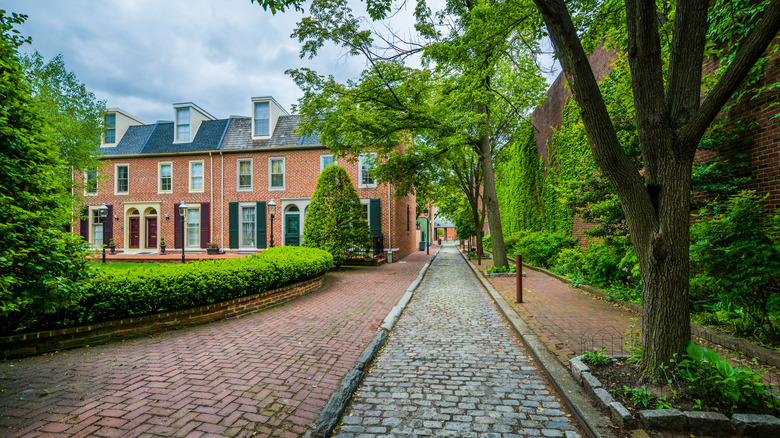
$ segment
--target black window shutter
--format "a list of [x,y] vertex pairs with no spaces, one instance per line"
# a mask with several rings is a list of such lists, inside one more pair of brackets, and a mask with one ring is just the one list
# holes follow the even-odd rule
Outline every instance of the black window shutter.
[[105,232],[105,240],[103,244],[108,245],[113,238],[113,226],[114,218],[113,209],[113,205],[107,205],[108,209],[106,217],[104,222]]
[[234,249],[239,247],[239,233],[238,226],[239,222],[238,211],[238,202],[229,202],[229,247]]
[[85,241],[89,241],[89,207],[83,207],[81,211],[80,224],[80,234]]
[[266,202],[262,201],[256,203],[256,232],[257,248],[267,248],[267,235],[266,212]]
[[370,199],[369,212],[370,221],[370,226],[372,235],[377,236],[382,234],[381,221],[381,199]]
[[200,204],[200,208],[201,244],[201,248],[206,248],[207,244],[210,243],[211,238],[210,233],[210,202],[205,202]]
[[173,216],[174,222],[174,248],[182,248],[183,239],[182,233],[183,229],[182,218],[179,212],[180,203],[174,203],[174,212]]

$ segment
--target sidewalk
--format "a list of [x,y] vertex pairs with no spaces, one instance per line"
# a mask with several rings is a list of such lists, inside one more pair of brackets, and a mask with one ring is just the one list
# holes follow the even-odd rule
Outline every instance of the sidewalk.
[[[568,284],[541,272],[526,267],[525,272],[527,276],[523,278],[523,304],[516,304],[516,277],[496,277],[488,279],[492,285],[513,308],[551,353],[568,369],[568,360],[585,352],[607,347],[606,354],[625,354],[624,340],[627,332],[632,325],[641,330],[641,316],[633,313],[619,306],[602,300]],[[492,265],[493,259],[487,259],[478,265],[473,261],[475,266],[481,271]]]
[[319,291],[274,308],[244,317],[127,341],[65,351],[57,354],[0,362],[0,437],[80,436],[255,436],[294,437],[302,435],[316,417],[357,358],[374,336],[379,325],[416,277],[430,257],[423,252],[416,252],[399,262],[378,267],[349,268],[327,274],[325,283]]
[[573,437],[583,436],[579,426],[543,377],[544,373],[530,357],[525,348],[503,321],[495,307],[453,245],[445,245],[435,260],[354,397],[335,434],[337,438],[384,436],[516,437],[524,436]]

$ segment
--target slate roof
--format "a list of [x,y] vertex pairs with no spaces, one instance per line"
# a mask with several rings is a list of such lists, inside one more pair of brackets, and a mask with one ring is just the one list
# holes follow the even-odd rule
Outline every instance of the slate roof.
[[117,145],[112,147],[98,147],[99,152],[106,155],[123,155],[140,154],[147,139],[154,129],[156,125],[136,125],[128,127],[128,129]]
[[157,123],[155,128],[145,145],[141,153],[143,154],[162,153],[168,153],[215,150],[219,149],[222,138],[225,133],[227,127],[230,123],[230,119],[215,120],[203,121],[197,131],[195,137],[192,142],[182,143],[174,143],[174,122]]
[[256,140],[252,139],[251,127],[252,123],[251,118],[233,118],[231,125],[226,135],[221,148],[225,150],[246,149],[266,149],[296,147],[301,146],[322,147],[316,135],[312,136],[299,136],[294,131],[298,124],[299,116],[293,115],[291,116],[280,116],[270,139]]

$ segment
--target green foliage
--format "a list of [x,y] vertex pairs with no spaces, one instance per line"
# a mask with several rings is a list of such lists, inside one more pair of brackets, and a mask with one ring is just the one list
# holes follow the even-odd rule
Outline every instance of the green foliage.
[[776,292],[780,286],[780,212],[775,212],[771,217],[765,213],[761,205],[762,199],[751,191],[744,191],[730,197],[727,202],[704,208],[699,212],[698,220],[691,229],[691,260],[694,274],[691,278],[691,289],[694,299],[706,303],[714,303],[723,310],[744,309],[744,316],[753,320],[768,339],[775,341],[780,340],[780,327],[770,314],[780,311],[780,297]]
[[679,373],[690,385],[692,390],[703,399],[708,400],[714,404],[722,404],[732,410],[741,407],[754,408],[763,405],[777,409],[776,402],[766,389],[761,375],[749,369],[743,368],[735,368],[713,350],[709,348],[704,348],[693,342],[689,342],[685,357],[678,365]]
[[317,249],[286,246],[271,248],[256,255],[234,259],[196,261],[185,264],[159,264],[131,270],[98,269],[98,275],[81,297],[70,306],[49,315],[27,315],[20,325],[10,319],[0,319],[0,328],[4,333],[20,329],[31,330],[59,326],[80,325],[138,315],[176,310],[216,303],[248,295],[257,294],[295,282],[322,275],[333,266],[333,258],[329,253]]
[[22,23],[26,17],[15,14],[7,15],[0,9],[0,316],[6,317],[50,313],[79,300],[90,277],[86,263],[87,248],[82,239],[63,230],[70,224],[69,195],[63,188],[69,185],[69,175],[62,171],[64,166],[59,155],[58,145],[53,141],[45,127],[44,118],[34,100],[19,60],[18,47],[29,40],[20,37],[14,26]]
[[516,271],[516,265],[512,264],[510,264],[506,267],[501,267],[491,266],[485,269],[484,272],[489,274],[498,273],[515,273]]
[[606,347],[602,347],[601,349],[597,349],[592,351],[586,351],[582,358],[582,361],[596,366],[603,366],[608,364],[610,360],[604,354]]
[[365,252],[372,242],[367,220],[364,216],[364,209],[349,176],[343,166],[333,165],[325,168],[320,175],[313,193],[304,225],[304,233],[303,246],[323,249],[331,254],[337,267],[355,252]]
[[538,267],[549,268],[552,262],[561,251],[567,248],[572,248],[577,244],[577,239],[567,234],[562,233],[535,232],[522,237],[513,248],[514,253],[519,253],[523,255],[523,261]]

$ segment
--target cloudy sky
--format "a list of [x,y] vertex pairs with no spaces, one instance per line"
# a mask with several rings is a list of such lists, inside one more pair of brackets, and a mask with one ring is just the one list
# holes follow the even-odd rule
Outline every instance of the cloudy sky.
[[[251,114],[250,97],[272,95],[288,110],[303,94],[284,71],[290,68],[309,67],[322,74],[332,74],[339,80],[357,77],[365,65],[362,59],[345,57],[343,50],[328,46],[313,60],[299,58],[299,42],[289,37],[297,23],[304,15],[296,12],[271,14],[249,0],[3,0],[3,10],[29,15],[27,21],[19,28],[23,35],[32,37],[32,44],[24,47],[24,51],[38,50],[47,60],[61,53],[68,68],[110,108],[118,107],[149,123],[173,118],[172,102],[193,101],[217,118]],[[402,31],[411,18],[393,20],[393,29]]]

